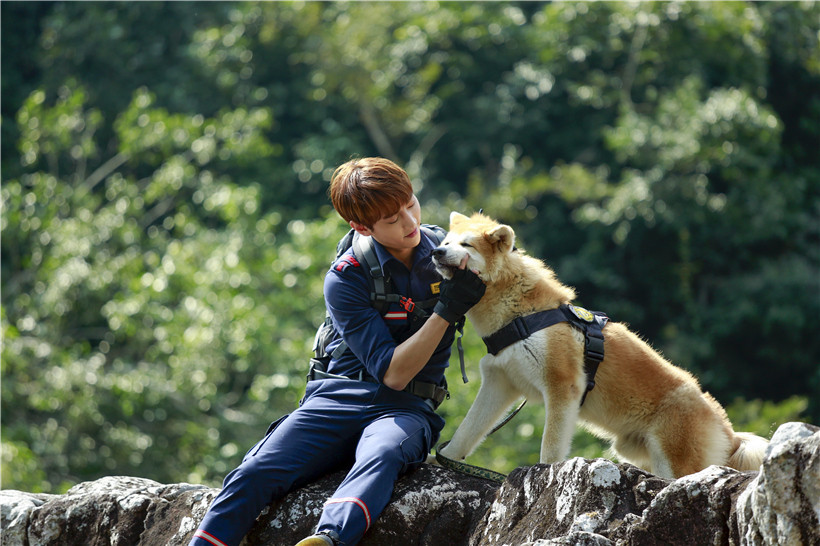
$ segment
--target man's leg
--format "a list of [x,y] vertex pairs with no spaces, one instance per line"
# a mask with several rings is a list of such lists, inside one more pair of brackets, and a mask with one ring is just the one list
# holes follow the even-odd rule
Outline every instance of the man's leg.
[[222,490],[213,502],[191,541],[190,546],[236,546],[252,527],[260,512],[274,499],[280,498],[293,489],[300,487],[316,479],[338,464],[343,454],[352,452],[358,437],[360,409],[320,397],[313,397],[281,422],[276,428],[248,452],[242,463],[225,478]]
[[356,544],[389,502],[397,478],[409,467],[424,461],[429,450],[430,427],[426,418],[419,413],[407,412],[397,412],[378,418],[366,427],[357,446],[354,466],[337,489],[333,497],[327,501],[318,526],[318,531],[336,533],[343,545],[350,546]]

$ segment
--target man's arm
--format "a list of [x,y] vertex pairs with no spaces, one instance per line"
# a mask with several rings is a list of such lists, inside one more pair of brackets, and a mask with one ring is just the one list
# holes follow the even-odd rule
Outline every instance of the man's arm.
[[389,365],[383,377],[384,385],[395,390],[403,390],[410,382],[425,366],[433,354],[444,335],[450,323],[438,314],[433,314],[417,332],[396,347]]
[[446,279],[441,282],[439,300],[432,314],[418,331],[395,348],[392,358],[382,380],[387,387],[396,390],[403,390],[427,363],[440,342],[450,324],[458,321],[474,305],[482,298],[486,286],[473,271],[458,268],[451,279]]

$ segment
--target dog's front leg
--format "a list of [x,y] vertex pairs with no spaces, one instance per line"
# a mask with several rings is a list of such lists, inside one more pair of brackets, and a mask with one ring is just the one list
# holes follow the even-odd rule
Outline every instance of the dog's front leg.
[[492,356],[488,355],[481,359],[480,365],[482,380],[478,394],[464,419],[457,429],[451,441],[441,452],[443,456],[455,460],[465,459],[484,439],[491,429],[501,418],[504,413],[520,395],[519,391],[511,385],[503,369],[498,368],[492,365]]
[[541,445],[540,462],[548,464],[565,460],[570,452],[572,440],[576,426],[580,408],[577,400],[570,397],[568,400],[562,399],[554,393],[550,393],[545,396],[545,404],[546,416],[543,436]]

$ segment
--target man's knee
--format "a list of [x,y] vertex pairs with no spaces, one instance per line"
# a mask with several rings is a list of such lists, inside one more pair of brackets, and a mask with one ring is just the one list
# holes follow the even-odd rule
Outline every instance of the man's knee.
[[416,467],[425,460],[429,449],[428,433],[424,427],[418,427],[417,429],[401,438],[393,438],[390,442],[381,436],[380,441],[364,442],[360,444],[356,459],[358,463],[369,466],[393,467],[397,473],[402,473]]

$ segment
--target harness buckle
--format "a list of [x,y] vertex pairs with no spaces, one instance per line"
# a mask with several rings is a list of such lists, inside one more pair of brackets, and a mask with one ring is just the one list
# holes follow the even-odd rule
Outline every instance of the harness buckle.
[[410,297],[402,296],[399,301],[399,305],[406,311],[409,313],[413,313],[416,305]]

